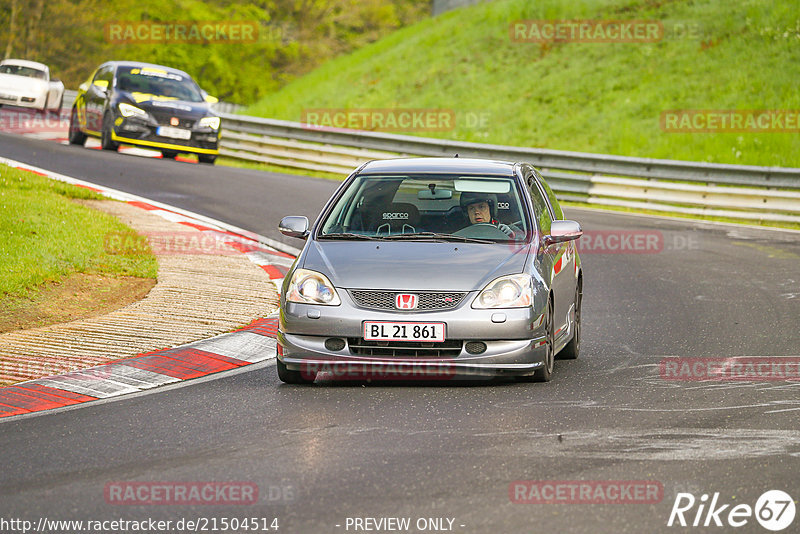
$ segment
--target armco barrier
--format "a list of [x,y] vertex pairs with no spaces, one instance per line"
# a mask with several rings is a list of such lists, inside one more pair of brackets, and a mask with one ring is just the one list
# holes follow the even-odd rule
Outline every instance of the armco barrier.
[[800,169],[717,164],[630,157],[483,144],[363,131],[322,129],[301,123],[236,115],[223,114],[221,154],[226,157],[293,168],[347,174],[366,160],[403,156],[453,156],[519,161],[526,161],[538,167],[561,198],[596,204],[754,220],[800,222]]
[[[223,119],[220,153],[225,157],[303,170],[347,174],[364,161],[405,156],[453,156],[519,161],[526,161],[540,168],[550,184],[562,199],[614,206],[763,221],[800,222],[800,169],[720,164],[631,157],[484,144],[364,131],[321,129],[301,123],[228,114],[237,105],[221,102],[214,106]],[[70,108],[76,91],[65,91],[64,108]]]

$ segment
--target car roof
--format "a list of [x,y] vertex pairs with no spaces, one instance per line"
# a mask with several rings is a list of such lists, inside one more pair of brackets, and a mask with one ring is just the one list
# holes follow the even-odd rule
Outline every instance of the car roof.
[[417,173],[439,173],[474,174],[511,176],[515,174],[515,163],[510,162],[467,158],[405,158],[369,161],[360,169],[359,174]]
[[13,65],[33,68],[38,70],[47,71],[49,70],[46,64],[37,62],[25,60],[17,59],[4,59],[0,64],[5,65]]
[[164,70],[170,73],[183,75],[191,78],[191,76],[187,73],[178,69],[162,65],[143,62],[127,61],[109,61],[102,64],[101,67],[103,66],[112,65],[116,67],[148,68],[152,68]]

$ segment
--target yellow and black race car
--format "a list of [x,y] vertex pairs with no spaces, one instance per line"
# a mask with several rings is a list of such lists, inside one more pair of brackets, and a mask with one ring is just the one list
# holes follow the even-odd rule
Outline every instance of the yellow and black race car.
[[70,144],[84,144],[87,135],[100,137],[102,149],[116,150],[121,143],[159,149],[165,158],[175,158],[178,153],[195,153],[201,163],[213,163],[218,153],[220,119],[209,106],[218,100],[210,96],[185,72],[164,66],[134,62],[111,61],[101,64],[80,87],[70,116],[69,139]]

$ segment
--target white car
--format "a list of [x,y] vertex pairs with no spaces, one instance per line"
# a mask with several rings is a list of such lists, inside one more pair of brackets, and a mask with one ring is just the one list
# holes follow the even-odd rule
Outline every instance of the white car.
[[36,110],[59,112],[62,106],[64,93],[64,84],[59,80],[50,78],[49,68],[41,63],[16,59],[7,59],[0,62],[0,105],[10,105],[38,109]]

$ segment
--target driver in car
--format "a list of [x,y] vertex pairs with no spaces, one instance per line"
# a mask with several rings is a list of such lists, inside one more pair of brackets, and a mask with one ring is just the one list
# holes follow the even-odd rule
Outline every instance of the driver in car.
[[496,213],[497,199],[494,194],[486,193],[476,193],[466,192],[461,194],[460,204],[471,225],[480,224],[490,224],[496,227],[511,238],[515,233],[511,227],[496,220]]

